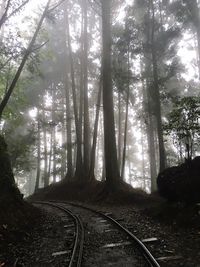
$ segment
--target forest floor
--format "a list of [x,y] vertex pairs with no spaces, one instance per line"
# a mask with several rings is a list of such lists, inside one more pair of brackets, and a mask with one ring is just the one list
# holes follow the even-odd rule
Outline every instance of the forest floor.
[[19,256],[21,253],[20,251],[22,247],[28,240],[32,240],[32,233],[35,228],[37,228],[38,222],[41,221],[41,217],[42,215],[40,211],[25,201],[9,197],[5,197],[0,199],[0,267],[6,266],[4,267],[18,266],[17,264]]
[[[38,194],[30,198],[30,200],[66,200],[81,203],[99,210],[111,212],[116,218],[120,218],[122,223],[140,239],[153,238],[157,240],[146,245],[154,256],[159,259],[160,265],[164,267],[173,267],[177,266],[190,267],[196,267],[200,266],[200,219],[198,205],[186,206],[182,204],[172,204],[168,203],[156,195],[150,196],[138,190],[124,190],[102,194],[104,186],[102,183],[96,183],[84,186],[80,184],[72,183],[65,184],[62,182],[40,191]],[[0,210],[0,266],[10,267],[15,266],[46,266],[37,263],[39,251],[45,250],[45,242],[52,241],[52,236],[49,236],[49,226],[53,229],[59,229],[59,219],[55,216],[42,213],[37,209],[29,205],[28,203],[18,207],[13,203]],[[63,234],[53,230],[55,236]],[[25,265],[19,264],[23,261]],[[19,263],[14,266],[14,262]],[[57,266],[56,264],[51,266]]]

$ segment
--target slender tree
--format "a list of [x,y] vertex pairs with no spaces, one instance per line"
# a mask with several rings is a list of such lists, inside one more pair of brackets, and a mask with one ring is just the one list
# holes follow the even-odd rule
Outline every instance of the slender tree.
[[67,170],[66,179],[71,179],[73,175],[73,171],[72,154],[72,131],[71,120],[72,120],[71,116],[70,99],[70,93],[68,84],[68,80],[67,76],[69,75],[66,75],[65,85],[66,103],[66,124],[67,130],[66,128],[67,134]]
[[37,192],[39,188],[40,179],[41,169],[41,124],[40,126],[41,122],[40,121],[39,110],[36,112],[38,112],[37,121],[37,168],[36,179],[35,188],[35,192]]
[[14,89],[17,83],[22,71],[27,60],[31,52],[32,52],[33,46],[37,37],[43,22],[48,12],[49,5],[51,0],[48,0],[48,1],[41,17],[37,26],[34,34],[31,41],[28,46],[28,47],[25,51],[23,58],[20,65],[19,66],[14,78],[13,79],[3,99],[0,104],[0,120],[2,117],[2,115],[5,108]]
[[122,161],[122,165],[121,174],[122,180],[124,177],[125,167],[126,157],[126,153],[127,139],[128,123],[129,107],[130,91],[129,73],[130,69],[130,59],[129,50],[129,46],[128,44],[128,48],[127,55],[128,53],[128,58],[127,62],[128,60],[127,66],[128,64],[128,78],[127,76],[128,83],[127,88],[126,103],[126,107],[125,120],[124,137],[123,152]]
[[81,134],[81,126],[79,122],[77,105],[76,88],[75,79],[74,68],[74,64],[72,51],[70,33],[69,22],[67,8],[66,6],[65,13],[66,28],[67,36],[67,42],[69,54],[70,67],[71,83],[72,88],[73,104],[75,121],[76,135],[77,147],[77,151],[75,176],[78,178],[82,178],[83,173],[82,151],[81,146],[82,144],[81,139],[82,141]]
[[84,87],[83,85],[84,93],[84,155],[83,159],[84,171],[84,175],[87,180],[89,177],[89,173],[90,153],[90,148],[91,150],[90,143],[90,127],[89,116],[88,97],[88,27],[87,8],[87,0],[82,0],[82,6],[84,21],[84,25],[83,44],[84,42],[83,49],[83,67],[84,65],[83,72],[83,81]]
[[96,113],[94,127],[93,136],[93,140],[91,152],[91,158],[90,165],[89,176],[90,180],[94,180],[95,176],[94,172],[95,164],[96,153],[97,139],[98,129],[99,121],[100,107],[101,103],[102,89],[102,79],[100,78],[99,90],[98,93],[96,109]]

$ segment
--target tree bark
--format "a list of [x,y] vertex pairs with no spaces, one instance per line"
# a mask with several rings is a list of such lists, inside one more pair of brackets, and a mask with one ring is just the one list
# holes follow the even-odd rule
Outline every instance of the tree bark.
[[3,136],[0,136],[0,198],[3,197],[21,198],[21,196],[20,192],[15,183],[14,175],[13,175],[10,158],[7,149],[7,145],[5,141]]
[[119,168],[118,167],[117,153],[115,132],[114,117],[113,96],[111,72],[111,20],[110,16],[111,10],[111,0],[101,0],[102,6],[102,29],[103,51],[103,55],[102,62],[103,68],[102,72],[103,78],[103,101],[104,123],[104,136],[105,158],[106,182],[110,188],[115,187],[120,180]]
[[153,70],[153,85],[154,93],[155,113],[157,125],[158,144],[159,146],[159,160],[160,172],[164,170],[166,166],[165,150],[163,136],[162,122],[161,113],[161,106],[160,95],[159,82],[158,75],[157,58],[155,48],[155,21],[154,6],[154,2],[155,1],[151,0],[152,21],[151,43],[152,64]]

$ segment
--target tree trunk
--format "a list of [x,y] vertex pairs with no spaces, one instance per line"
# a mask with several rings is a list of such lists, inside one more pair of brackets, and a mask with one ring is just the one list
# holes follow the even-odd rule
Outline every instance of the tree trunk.
[[57,154],[56,147],[56,129],[54,124],[52,133],[53,147],[53,182],[56,183],[56,152]]
[[158,77],[157,58],[155,48],[155,36],[154,38],[155,32],[155,25],[154,8],[154,4],[153,0],[151,0],[152,18],[152,23],[151,42],[151,51],[152,57],[153,77],[153,81],[154,97],[155,109],[154,107],[155,113],[157,126],[157,130],[159,149],[159,155],[160,171],[164,170],[166,166],[165,151],[163,136],[162,122],[161,113],[161,108],[160,93]]
[[37,125],[38,127],[37,132],[38,136],[37,141],[37,170],[36,177],[35,190],[33,191],[37,192],[39,188],[40,179],[41,167],[41,128],[40,124],[39,109],[38,111],[38,125]]
[[89,179],[89,173],[90,155],[90,151],[91,147],[90,142],[90,127],[89,116],[88,97],[88,33],[87,26],[88,28],[87,9],[87,0],[83,0],[82,4],[83,10],[84,22],[83,47],[83,67],[84,65],[83,72],[83,82],[84,88],[83,86],[84,92],[84,158],[83,156],[84,175],[85,179]]
[[121,111],[122,113],[121,106],[121,93],[119,89],[118,94],[118,160],[119,170],[121,170],[121,154],[122,150],[121,143],[121,136],[122,132],[121,125],[122,120]]
[[8,153],[7,150],[7,144],[6,144],[3,136],[0,136],[0,200],[2,196],[3,197],[9,197],[9,196],[14,198],[19,197],[20,199],[21,195],[15,183],[14,175],[13,175],[10,158]]
[[[145,105],[142,109],[146,110],[146,129],[147,133],[148,151],[150,169],[151,187],[151,192],[153,192],[157,190],[157,186],[156,179],[157,175],[156,156],[155,142],[154,133],[155,126],[153,114],[154,112],[153,105],[154,107],[154,99],[152,96],[151,88],[151,84],[150,80],[152,79],[151,76],[151,65],[152,67],[151,58],[151,53],[148,49],[148,51],[144,50],[144,61],[145,73],[146,79],[142,78],[143,98],[145,103],[146,101],[147,105],[147,109]],[[148,9],[147,24],[146,33],[146,44],[149,44],[151,40],[151,26],[150,28],[151,23],[150,16],[150,2],[149,0]],[[142,66],[141,64],[141,68],[142,70]]]
[[70,69],[71,78],[72,88],[73,103],[75,122],[76,135],[77,147],[76,168],[75,171],[75,177],[79,179],[82,178],[83,173],[82,162],[82,158],[81,139],[81,131],[79,123],[77,106],[76,93],[75,78],[74,71],[74,67],[72,51],[71,44],[70,31],[69,27],[68,14],[66,9],[65,15],[66,21],[67,39],[69,53]]
[[102,82],[100,77],[100,79],[99,90],[97,99],[96,114],[94,126],[93,139],[91,154],[91,158],[90,167],[89,176],[90,180],[94,180],[95,178],[94,170],[95,166],[96,149],[97,141],[98,128],[99,120],[100,107],[101,103],[102,87]]
[[103,57],[102,62],[103,68],[102,72],[103,76],[103,101],[104,123],[104,136],[105,158],[106,182],[110,188],[115,187],[120,180],[119,168],[118,167],[117,153],[115,132],[114,117],[113,96],[111,72],[111,17],[110,19],[111,5],[110,7],[111,1],[109,0],[102,0],[102,29],[103,35],[102,33],[103,47]]
[[[143,97],[143,103],[146,102],[147,104],[147,110],[145,115],[146,121],[147,143],[148,141],[148,152],[150,168],[151,186],[151,192],[153,192],[157,190],[157,184],[156,179],[157,175],[156,158],[155,142],[154,133],[154,129],[155,127],[153,117],[153,109],[152,104],[150,83],[148,81],[148,77],[146,80],[146,87],[144,79],[142,79]],[[150,66],[148,61],[146,59],[145,65],[146,73],[150,73]],[[144,105],[143,110],[146,110],[146,108]]]
[[52,130],[50,134],[51,135],[50,139],[50,143],[49,158],[48,169],[47,176],[50,182],[51,170],[52,156],[53,145],[53,141]]
[[144,152],[145,154],[144,145],[144,136],[143,132],[142,121],[140,122],[141,138],[141,144],[142,152],[141,150],[142,154],[142,172],[143,182],[144,180],[143,185],[144,185],[143,188],[145,191],[146,187],[146,178],[145,165],[145,161]]
[[199,13],[200,11],[197,0],[192,0],[190,1],[186,0],[183,2],[185,2],[192,18],[193,23],[196,31],[197,47],[197,53],[198,63],[199,79],[200,81],[200,13]]
[[[48,163],[47,148],[47,134],[46,125],[44,125],[43,128],[43,135],[44,151],[44,187],[47,187],[49,185],[48,170]],[[45,112],[43,108],[43,119],[45,123]]]
[[71,120],[71,116],[70,99],[70,93],[68,85],[68,79],[66,79],[65,83],[66,91],[65,89],[66,95],[66,120],[67,134],[67,170],[66,179],[71,179],[73,175],[73,171],[72,156],[72,139],[71,132],[72,134]]
[[63,180],[65,178],[66,174],[66,150],[65,146],[66,140],[66,135],[65,118],[65,114],[64,110],[65,102],[63,97],[62,102],[63,109],[62,118],[62,127],[61,131],[62,137],[62,151],[61,156],[62,154],[61,163],[61,180]]
[[129,48],[128,50],[128,86],[127,90],[126,107],[125,123],[124,134],[124,141],[123,152],[122,161],[121,176],[123,180],[124,178],[125,166],[126,158],[126,154],[127,138],[128,122],[129,105],[130,92],[129,77],[129,71],[130,67],[129,58]]

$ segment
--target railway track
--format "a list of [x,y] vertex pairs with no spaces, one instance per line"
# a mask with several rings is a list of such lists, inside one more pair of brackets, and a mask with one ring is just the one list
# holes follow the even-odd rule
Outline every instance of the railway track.
[[[71,240],[72,244],[70,251],[68,247],[66,248],[67,250],[54,253],[53,256],[62,255],[67,256],[64,254],[67,254],[68,260],[68,267],[74,267],[72,266],[81,267],[82,265],[83,248],[84,242],[84,229],[83,224],[80,218],[76,215],[72,213],[69,209],[58,203],[46,202],[36,202],[33,204],[41,206],[47,206],[52,207],[62,212],[63,213],[62,220],[65,220],[68,224],[65,225],[68,234],[71,233],[70,238],[70,240],[73,235],[73,240]],[[67,236],[63,238],[69,238],[69,235],[66,235]],[[72,220],[73,224],[71,222]]]
[[[156,267],[160,266],[153,256],[142,242],[130,231],[120,224],[120,222],[112,217],[111,214],[105,213],[92,209],[91,208],[73,203],[65,202],[58,202],[52,201],[50,202],[36,202],[42,205],[48,205],[67,213],[73,219],[76,231],[73,248],[73,252],[71,254],[71,259],[68,266],[120,266],[140,266],[145,267],[147,266]],[[84,243],[84,234],[87,242]],[[84,253],[82,252],[84,247]],[[82,260],[82,255],[83,257],[83,263]]]

